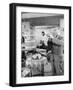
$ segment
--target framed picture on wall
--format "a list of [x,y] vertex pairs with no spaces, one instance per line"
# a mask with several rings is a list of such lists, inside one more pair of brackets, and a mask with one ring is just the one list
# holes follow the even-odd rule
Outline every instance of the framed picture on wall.
[[24,86],[39,85],[58,84],[71,83],[71,7],[69,6],[63,6],[47,5],[27,4],[14,3],[10,4],[10,72],[9,70],[10,76],[10,86],[14,86],[12,87],[19,86]]

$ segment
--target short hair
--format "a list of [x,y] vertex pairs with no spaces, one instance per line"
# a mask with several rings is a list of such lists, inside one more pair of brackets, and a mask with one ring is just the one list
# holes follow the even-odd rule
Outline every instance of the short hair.
[[43,30],[42,33],[45,33]]
[[43,34],[45,35],[45,32],[43,30],[42,33]]

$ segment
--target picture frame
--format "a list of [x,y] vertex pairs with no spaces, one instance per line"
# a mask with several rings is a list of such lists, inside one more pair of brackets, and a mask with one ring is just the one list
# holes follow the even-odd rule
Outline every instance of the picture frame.
[[[10,42],[9,40],[10,46],[10,59],[9,68],[10,66],[9,73],[9,85],[13,87],[22,86],[28,86],[43,85],[58,84],[62,84],[71,83],[71,6],[67,6],[49,5],[31,4],[16,3],[12,3],[9,5],[10,11],[9,9],[10,15]],[[52,47],[54,49],[50,49],[48,50],[53,50],[53,52],[51,55],[51,57],[55,58],[53,64],[51,61],[47,63],[50,65],[44,65],[44,69],[41,69],[41,73],[37,75],[34,75],[33,69],[34,69],[36,65],[33,64],[33,68],[32,70],[32,64],[28,69],[26,63],[28,63],[29,63],[29,61],[27,62],[27,59],[25,58],[29,58],[31,56],[33,57],[31,58],[35,60],[32,60],[31,59],[31,63],[35,61],[35,64],[39,62],[40,58],[42,58],[42,61],[45,56],[48,58],[47,56],[49,52],[50,51],[44,51],[49,49],[36,49],[32,47],[38,46],[37,42],[38,43],[39,39],[41,43],[40,44],[42,43],[42,40],[40,40],[40,35],[43,35],[44,37],[44,33],[46,35],[49,37],[52,37],[51,41],[54,42],[53,46],[56,45],[59,43],[61,44],[62,44],[62,41],[61,43],[56,40],[58,39],[63,41],[63,45],[65,47],[61,47],[64,49],[62,53],[63,53],[64,59],[61,54],[60,56],[59,54],[61,50],[61,49],[57,51],[58,48],[56,46],[54,47],[56,48]],[[36,45],[31,44],[33,43],[29,43],[23,44],[25,42],[29,42],[33,40],[34,36],[36,36],[35,39],[36,37],[35,41]],[[60,61],[60,67],[57,63],[61,57],[62,58],[65,60]],[[51,31],[50,36],[47,35],[49,34],[46,34],[47,30],[49,30]],[[53,67],[53,70],[49,71],[46,68],[45,70],[46,66],[49,70],[49,68]],[[61,30],[60,34],[53,33],[56,32],[58,33],[58,29]],[[32,73],[33,74],[26,75],[26,74],[31,71]],[[40,53],[42,52],[47,52],[47,55]],[[35,35],[33,36],[32,34],[34,31]],[[28,34],[29,32],[31,33],[30,36]],[[42,34],[39,34],[41,30]],[[26,60],[24,63],[24,57]],[[37,59],[38,59],[36,63],[35,59]],[[37,66],[41,68],[43,66]],[[59,70],[58,65],[60,68],[60,73]],[[47,70],[50,73],[46,73]],[[25,31],[27,33],[24,35]],[[44,41],[45,41],[44,43],[46,42],[46,38]],[[32,55],[35,53],[36,53],[36,55]],[[59,57],[57,62],[57,57]],[[55,36],[57,39],[55,39],[54,40]],[[55,70],[56,70],[55,74],[54,72]],[[24,50],[25,52],[25,53],[23,52]],[[38,70],[34,70],[35,71],[39,70],[37,69]],[[25,28],[27,29],[22,29]],[[24,36],[25,38],[22,37]],[[30,21],[30,25],[29,23]],[[32,32],[30,32],[31,30]],[[55,43],[56,41],[57,43]],[[55,69],[54,68],[55,65]],[[25,39],[26,38],[28,39]],[[55,53],[57,54],[54,54]],[[46,62],[46,59],[45,60]],[[61,66],[62,65],[64,66]]]

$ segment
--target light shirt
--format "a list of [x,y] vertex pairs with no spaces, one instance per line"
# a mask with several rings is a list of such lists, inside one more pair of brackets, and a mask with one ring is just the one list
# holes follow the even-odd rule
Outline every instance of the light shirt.
[[45,35],[41,37],[43,38],[40,40],[44,41],[44,44],[47,45],[48,37]]

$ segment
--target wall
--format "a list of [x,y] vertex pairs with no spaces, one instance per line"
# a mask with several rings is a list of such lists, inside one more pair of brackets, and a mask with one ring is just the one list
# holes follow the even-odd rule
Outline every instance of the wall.
[[[23,29],[25,34],[25,30],[29,30],[30,28],[31,25],[32,26],[37,26],[35,27],[40,26],[54,26],[52,27],[57,26],[63,27],[64,25],[63,26],[64,20],[64,16],[63,15],[60,15],[56,16],[51,16],[43,17],[29,18],[30,19],[23,18],[22,21],[22,27],[23,25],[22,30],[23,32]],[[42,29],[38,28],[39,29],[33,29],[35,30],[34,33],[35,31],[35,36],[36,40],[35,44],[39,43],[42,37],[41,31],[42,32],[43,30],[46,34],[46,32],[49,33],[49,31],[47,30],[51,30],[50,29],[46,30],[48,29]],[[27,28],[24,28],[24,26],[26,23]],[[29,23],[30,25],[29,27]],[[30,31],[31,31],[32,30],[30,30]]]
[[64,19],[62,17],[60,20],[60,27],[64,27]]

